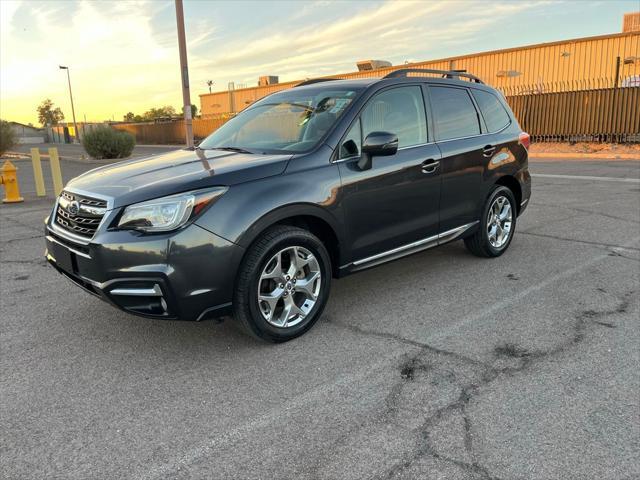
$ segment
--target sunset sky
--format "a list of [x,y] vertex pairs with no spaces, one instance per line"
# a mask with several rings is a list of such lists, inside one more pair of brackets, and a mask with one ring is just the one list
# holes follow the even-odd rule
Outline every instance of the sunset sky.
[[[623,13],[638,10],[638,0],[620,1],[552,1],[473,2],[444,1],[402,2],[389,1],[313,2],[256,2],[186,1],[185,8],[192,100],[199,107],[199,94],[207,91],[206,80],[214,80],[214,90],[226,89],[227,83],[255,85],[260,75],[278,75],[282,81],[355,70],[355,61],[363,59],[384,59],[396,64],[406,61],[418,61],[556,40],[620,32]],[[126,112],[142,113],[152,107],[171,105],[180,110],[181,98],[174,0],[106,1],[0,1],[0,118],[37,124],[35,109],[42,99],[50,98],[72,119],[65,73],[57,65],[70,65],[77,119],[91,121],[120,120]]]

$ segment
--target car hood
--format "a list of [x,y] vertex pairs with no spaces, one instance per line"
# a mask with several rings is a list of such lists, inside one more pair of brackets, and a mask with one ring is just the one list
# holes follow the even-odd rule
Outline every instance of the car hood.
[[113,208],[186,191],[220,185],[229,186],[280,174],[285,170],[288,161],[293,155],[268,155],[239,153],[217,150],[179,150],[155,156],[115,163],[91,170],[71,180],[66,186],[71,190],[100,197],[107,197],[113,200]]

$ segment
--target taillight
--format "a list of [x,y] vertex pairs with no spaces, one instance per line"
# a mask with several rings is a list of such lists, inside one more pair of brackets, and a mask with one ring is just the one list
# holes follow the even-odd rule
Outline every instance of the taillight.
[[518,143],[528,150],[530,146],[530,136],[529,134],[525,132],[521,132],[519,135],[518,139]]

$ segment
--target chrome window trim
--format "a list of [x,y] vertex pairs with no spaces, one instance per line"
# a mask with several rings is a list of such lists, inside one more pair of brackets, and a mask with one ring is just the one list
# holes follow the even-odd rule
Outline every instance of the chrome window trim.
[[398,148],[398,151],[421,147],[429,145],[433,145],[436,143],[434,142],[425,142],[419,144],[411,145]]
[[459,137],[452,138],[450,139],[440,140],[436,140],[435,144],[436,143],[443,143],[458,140],[473,138],[490,135],[493,135],[501,133],[509,127],[510,127],[512,123],[510,122],[509,124],[505,125],[502,129],[495,132],[491,132],[483,133],[475,135]]
[[[436,142],[424,142],[426,143],[415,144],[417,145],[406,146],[398,148],[398,151],[402,150],[406,150],[414,148],[422,147],[431,145],[435,145]],[[333,164],[342,163],[346,161],[357,159],[361,158],[361,155],[354,155],[340,159],[335,160],[332,162]]]
[[[475,221],[437,234],[411,243],[352,262],[351,265],[356,267],[365,265],[376,261],[399,253],[403,256],[440,245],[456,238],[473,226],[479,223],[479,221]],[[397,256],[389,259],[390,260],[397,258]]]

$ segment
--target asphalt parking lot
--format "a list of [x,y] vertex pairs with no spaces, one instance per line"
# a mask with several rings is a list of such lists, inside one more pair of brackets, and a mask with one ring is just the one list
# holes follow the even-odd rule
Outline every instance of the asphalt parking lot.
[[[78,144],[60,144],[46,143],[44,144],[19,144],[12,148],[10,152],[25,155],[30,155],[31,148],[39,148],[41,155],[48,155],[48,149],[52,147],[57,148],[60,158],[69,160],[86,161],[88,160],[93,163],[102,163],[99,161],[95,161],[87,154],[82,145]],[[136,145],[132,153],[132,158],[152,155],[172,150],[183,148],[178,145],[173,146],[169,145]]]
[[[335,281],[326,314],[306,336],[283,345],[261,344],[236,332],[230,321],[195,323],[145,320],[122,313],[77,289],[44,263],[42,223],[52,201],[31,198],[21,205],[0,205],[1,380],[1,469],[5,478],[101,478],[410,479],[630,479],[639,477],[640,425],[640,161],[557,162],[531,163],[534,180],[533,197],[507,253],[496,260],[473,258],[460,241]],[[64,166],[68,177],[86,165]]]

